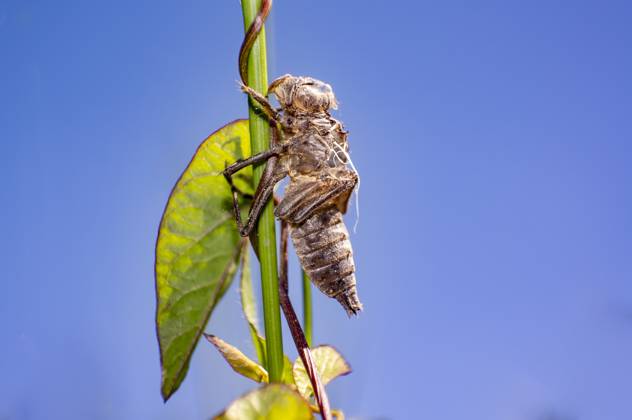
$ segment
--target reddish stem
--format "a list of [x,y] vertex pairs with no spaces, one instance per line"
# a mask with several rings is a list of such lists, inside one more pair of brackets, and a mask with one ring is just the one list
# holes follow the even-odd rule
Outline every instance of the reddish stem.
[[288,295],[288,226],[286,222],[281,221],[281,234],[280,251],[281,257],[279,275],[279,290],[280,304],[283,311],[296,347],[299,355],[303,363],[313,388],[316,401],[323,419],[328,420],[332,420],[331,411],[327,395],[321,381],[310,351],[308,344],[298,319]]

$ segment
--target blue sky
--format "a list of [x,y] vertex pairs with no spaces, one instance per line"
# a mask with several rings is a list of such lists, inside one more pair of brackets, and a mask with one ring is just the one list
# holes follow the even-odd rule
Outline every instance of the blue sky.
[[[573,419],[618,420],[632,417],[632,169],[631,4],[622,1],[530,2],[375,2],[361,11],[362,1],[276,1],[269,26],[270,75],[310,75],[331,83],[340,101],[338,116],[349,128],[352,157],[362,177],[361,216],[354,242],[359,292],[366,309],[358,319],[348,320],[335,302],[316,295],[315,342],[334,344],[349,360],[355,372],[329,386],[330,399],[353,419]],[[178,393],[165,406],[160,399],[158,350],[154,332],[153,247],[160,216],[171,187],[201,140],[221,125],[246,114],[245,98],[238,92],[236,58],[243,31],[238,1],[149,2],[11,1],[0,2],[0,171],[3,181],[1,254],[3,271],[0,317],[5,325],[0,353],[0,419],[205,419],[253,386],[233,373],[213,350],[203,342],[193,358],[191,372]],[[248,350],[248,337],[233,287],[215,312],[207,330]],[[295,356],[286,330],[286,351]]]

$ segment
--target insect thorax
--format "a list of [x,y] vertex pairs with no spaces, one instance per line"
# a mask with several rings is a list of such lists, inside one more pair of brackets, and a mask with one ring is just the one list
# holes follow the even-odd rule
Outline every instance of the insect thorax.
[[346,165],[347,135],[339,121],[326,114],[314,115],[287,114],[283,115],[282,122],[287,134],[286,141],[290,143],[287,154],[286,165],[290,174],[313,174],[333,168],[341,167]]

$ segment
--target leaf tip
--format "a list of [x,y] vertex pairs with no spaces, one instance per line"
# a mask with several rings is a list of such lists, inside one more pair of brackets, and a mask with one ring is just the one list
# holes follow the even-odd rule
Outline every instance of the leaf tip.
[[166,403],[170,398],[173,394],[175,390],[163,383],[163,385],[161,388],[161,394],[163,401],[163,403]]

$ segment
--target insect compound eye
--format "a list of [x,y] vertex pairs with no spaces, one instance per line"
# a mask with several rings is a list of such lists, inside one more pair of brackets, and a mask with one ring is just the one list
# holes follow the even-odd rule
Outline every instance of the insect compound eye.
[[327,95],[333,93],[331,88],[330,85],[321,82],[321,83],[315,85],[315,88],[321,93]]
[[332,103],[333,94],[330,87],[326,84],[322,82],[309,80],[311,81],[303,82],[297,90],[297,94],[295,97],[295,104],[296,106],[311,112],[319,112],[328,110]]
[[326,83],[319,81],[315,81],[313,89],[316,91],[319,98],[319,102],[323,110],[326,110],[330,108],[337,109],[337,103],[332,89],[330,85]]

